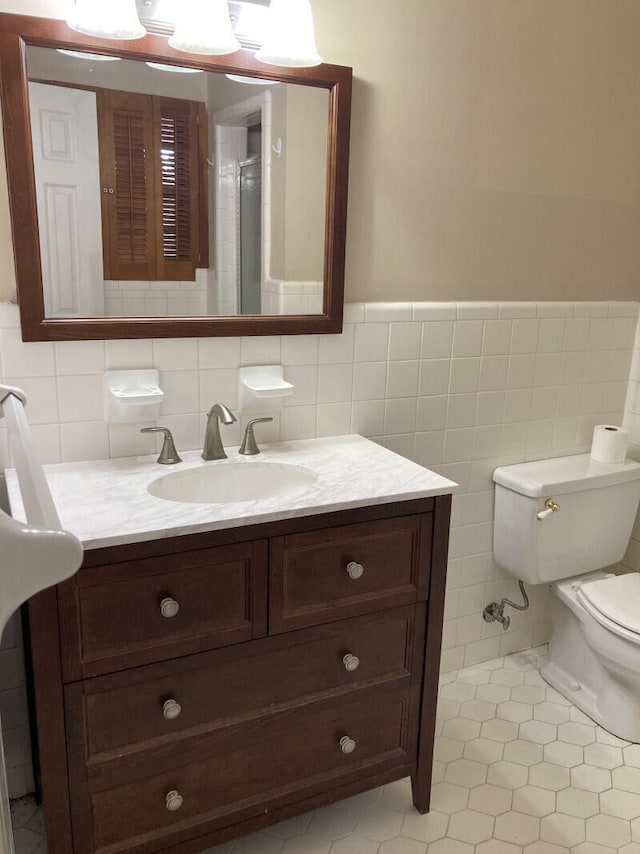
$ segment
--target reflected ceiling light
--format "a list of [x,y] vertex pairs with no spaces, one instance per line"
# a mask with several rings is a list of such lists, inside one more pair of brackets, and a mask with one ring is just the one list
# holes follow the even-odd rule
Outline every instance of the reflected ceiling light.
[[176,73],[203,73],[204,69],[190,68],[148,61],[145,64],[149,67],[157,70]]
[[57,52],[72,57],[85,60],[98,61],[120,61],[120,57],[98,54],[88,53],[79,51],[63,49],[57,49]]
[[323,61],[316,48],[311,6],[309,0],[271,0],[263,44],[256,54],[256,59],[266,63],[287,67],[310,67],[318,65]]
[[242,47],[233,34],[228,6],[226,0],[182,0],[179,14],[174,33],[169,40],[169,45],[177,50],[204,55],[223,55],[237,51]]
[[279,81],[268,80],[263,78],[253,77],[231,74],[224,75],[230,80],[240,83],[254,85],[276,85]]
[[135,0],[77,0],[76,1],[67,19],[67,24],[72,30],[92,36],[120,40],[136,39],[145,35],[146,31],[140,22],[136,8]]

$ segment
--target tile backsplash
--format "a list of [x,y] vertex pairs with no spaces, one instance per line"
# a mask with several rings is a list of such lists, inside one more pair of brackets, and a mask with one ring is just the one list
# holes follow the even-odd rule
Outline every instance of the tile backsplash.
[[[27,411],[43,463],[148,454],[158,449],[156,438],[138,433],[143,424],[105,424],[102,412],[102,373],[108,369],[157,367],[165,397],[159,422],[172,429],[178,450],[201,447],[206,412],[215,401],[237,406],[237,370],[242,365],[281,363],[296,389],[272,424],[260,425],[262,442],[358,432],[460,483],[453,504],[442,670],[451,670],[548,641],[547,587],[529,589],[532,606],[526,613],[514,613],[509,631],[481,620],[484,604],[504,596],[517,597],[517,585],[494,564],[492,553],[493,490],[492,475],[495,466],[588,451],[595,423],[621,423],[624,416],[640,453],[640,344],[636,337],[639,303],[603,302],[579,303],[374,303],[346,305],[344,330],[341,335],[36,343],[22,343],[17,306],[0,304],[0,374],[5,382],[23,387],[29,399]],[[222,428],[225,445],[239,445],[242,423]],[[640,523],[626,561],[640,569]],[[0,425],[0,467],[9,463],[5,430]]]

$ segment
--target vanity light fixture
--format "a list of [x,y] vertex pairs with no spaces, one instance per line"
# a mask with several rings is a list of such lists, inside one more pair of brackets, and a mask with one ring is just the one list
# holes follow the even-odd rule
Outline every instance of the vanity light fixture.
[[256,53],[256,59],[274,65],[288,67],[312,67],[323,63],[316,47],[312,13],[309,0],[271,0],[265,36],[262,46]]
[[146,30],[140,22],[136,8],[135,0],[107,0],[107,2],[96,2],[96,0],[76,0],[66,21],[68,26],[73,30],[90,36],[120,40],[128,40],[140,38],[146,34]]
[[226,0],[182,0],[181,8],[174,33],[169,39],[169,46],[181,51],[205,55],[225,55],[239,50],[241,46],[233,33],[228,6]]
[[180,0],[172,4],[159,0],[76,0],[66,23],[73,29],[92,36],[113,39],[137,39],[149,32],[169,35],[169,45],[177,50],[200,55],[223,55],[232,53],[243,47],[258,48],[256,58],[262,62],[283,67],[311,67],[321,64],[322,60],[317,51],[310,0],[271,0],[268,9],[265,0]]

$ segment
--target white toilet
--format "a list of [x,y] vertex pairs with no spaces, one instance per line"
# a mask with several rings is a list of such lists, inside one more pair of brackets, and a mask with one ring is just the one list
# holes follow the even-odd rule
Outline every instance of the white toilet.
[[640,463],[629,461],[618,465],[595,462],[587,454],[501,467],[494,471],[495,491],[494,552],[496,564],[528,584],[553,583],[550,610],[552,633],[549,655],[540,672],[549,683],[608,731],[631,742],[640,742],[640,572],[616,574],[602,570],[621,561],[628,544],[640,500]]

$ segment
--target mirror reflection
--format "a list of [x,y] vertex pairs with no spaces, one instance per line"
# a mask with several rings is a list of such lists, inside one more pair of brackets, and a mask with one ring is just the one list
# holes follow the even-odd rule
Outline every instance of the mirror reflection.
[[127,60],[112,60],[30,46],[26,51],[45,309],[47,318],[161,316],[206,316],[320,314],[323,310],[324,255],[329,94],[327,89],[237,77],[208,72],[176,73],[176,69]]

